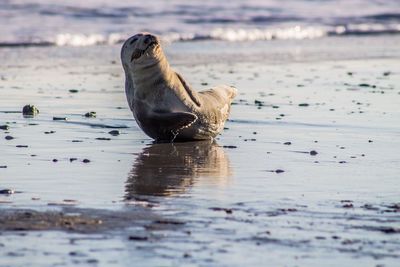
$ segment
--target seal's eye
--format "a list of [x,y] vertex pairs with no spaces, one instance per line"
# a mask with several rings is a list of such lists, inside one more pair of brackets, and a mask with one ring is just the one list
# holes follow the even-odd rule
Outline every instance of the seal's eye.
[[135,38],[130,41],[130,45],[131,45],[139,39],[137,38]]

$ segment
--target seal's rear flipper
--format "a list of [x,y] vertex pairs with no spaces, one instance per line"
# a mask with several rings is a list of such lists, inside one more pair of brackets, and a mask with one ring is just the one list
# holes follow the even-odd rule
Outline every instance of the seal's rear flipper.
[[175,131],[189,126],[197,120],[198,118],[195,114],[188,112],[153,112],[150,117],[151,123],[158,126],[160,129],[164,129],[168,131]]

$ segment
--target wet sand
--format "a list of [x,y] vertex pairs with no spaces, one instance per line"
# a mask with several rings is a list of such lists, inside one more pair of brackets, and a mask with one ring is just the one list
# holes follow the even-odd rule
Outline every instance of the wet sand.
[[[217,42],[171,44],[166,49],[172,64],[198,89],[206,89],[214,84],[225,83],[234,85],[240,90],[224,132],[213,142],[194,142],[171,144],[154,144],[135,124],[125,101],[118,46],[104,46],[85,48],[28,48],[0,49],[4,59],[0,65],[0,266],[41,266],[70,265],[129,266],[133,260],[141,262],[141,266],[259,266],[267,262],[275,266],[396,266],[400,257],[400,201],[399,196],[400,150],[400,99],[399,37],[366,38],[320,39],[311,46],[307,41],[263,44],[255,43],[222,44]],[[25,104],[34,104],[41,112],[33,118],[24,117],[21,112]],[[61,226],[60,222],[83,222],[84,228],[70,229]],[[84,116],[93,110],[97,116]]]

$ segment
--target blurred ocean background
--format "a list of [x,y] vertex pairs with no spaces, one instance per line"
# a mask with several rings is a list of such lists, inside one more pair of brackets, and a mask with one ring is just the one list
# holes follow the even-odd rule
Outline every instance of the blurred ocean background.
[[271,0],[267,1],[253,0],[242,1],[238,0],[224,1],[206,0],[176,1],[153,0],[144,2],[140,1],[80,0],[59,1],[49,0],[0,0],[0,46],[38,46],[42,45],[57,46],[87,46],[119,43],[132,34],[141,31],[148,31],[162,36],[164,40],[174,42],[200,40],[220,40],[234,42],[261,40],[312,39],[333,36],[400,34],[400,0],[340,0],[336,1],[322,0]]

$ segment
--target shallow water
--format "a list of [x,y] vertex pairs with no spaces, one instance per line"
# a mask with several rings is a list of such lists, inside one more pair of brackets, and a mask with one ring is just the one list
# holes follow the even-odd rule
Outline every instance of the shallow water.
[[[385,45],[387,55],[364,38],[337,41],[346,47],[346,53],[341,54],[339,47],[331,47],[320,40],[313,50],[307,48],[307,41],[283,48],[279,56],[263,47],[250,52],[247,44],[226,45],[225,54],[201,50],[214,43],[190,43],[169,45],[167,51],[173,65],[198,89],[205,89],[213,84],[224,83],[235,85],[239,93],[224,131],[215,142],[199,142],[155,144],[145,136],[135,123],[125,101],[122,70],[118,62],[119,48],[106,46],[88,50],[81,48],[50,48],[8,49],[0,68],[0,125],[9,124],[9,131],[0,130],[0,167],[0,188],[11,188],[18,192],[11,195],[0,195],[0,209],[59,210],[66,206],[101,210],[108,214],[145,208],[152,215],[181,222],[171,229],[155,226],[153,216],[129,227],[89,234],[50,231],[38,232],[2,232],[0,236],[0,265],[26,266],[28,260],[40,266],[88,264],[129,266],[133,259],[141,262],[141,266],[259,266],[268,262],[272,265],[307,266],[396,266],[400,256],[399,224],[400,160],[398,156],[400,128],[398,51]],[[25,118],[18,112],[27,103],[36,105],[41,113],[33,118]],[[389,43],[395,48],[398,39],[391,37],[382,37],[374,42]],[[90,111],[97,111],[97,118],[87,118],[82,115]],[[148,240],[128,240],[131,235],[147,236]],[[188,64],[182,59],[181,50],[192,60]],[[357,42],[371,45],[364,50],[357,47]],[[110,130],[120,130],[119,136],[109,135]],[[54,117],[66,117],[67,121],[53,121]],[[235,51],[243,60],[239,61],[231,55]],[[327,54],[324,61],[313,55]],[[14,136],[14,140],[5,140],[6,135]],[[53,60],[44,60],[50,54]]]
[[315,39],[331,36],[400,34],[400,6],[397,0],[378,0],[326,1],[322,0],[310,1],[306,0],[266,1],[253,0],[215,1],[207,0],[175,1],[154,0],[148,3],[130,2],[118,2],[107,0],[86,1],[72,0],[66,2],[43,0],[38,1],[26,0],[7,0],[0,3],[0,24],[8,26],[0,28],[0,46],[48,45],[69,46],[91,46],[101,44],[113,44],[121,42],[133,33],[141,31],[150,31],[159,35],[169,41],[202,40],[222,40],[235,42],[260,40],[267,41],[278,39],[286,40],[297,39]]

